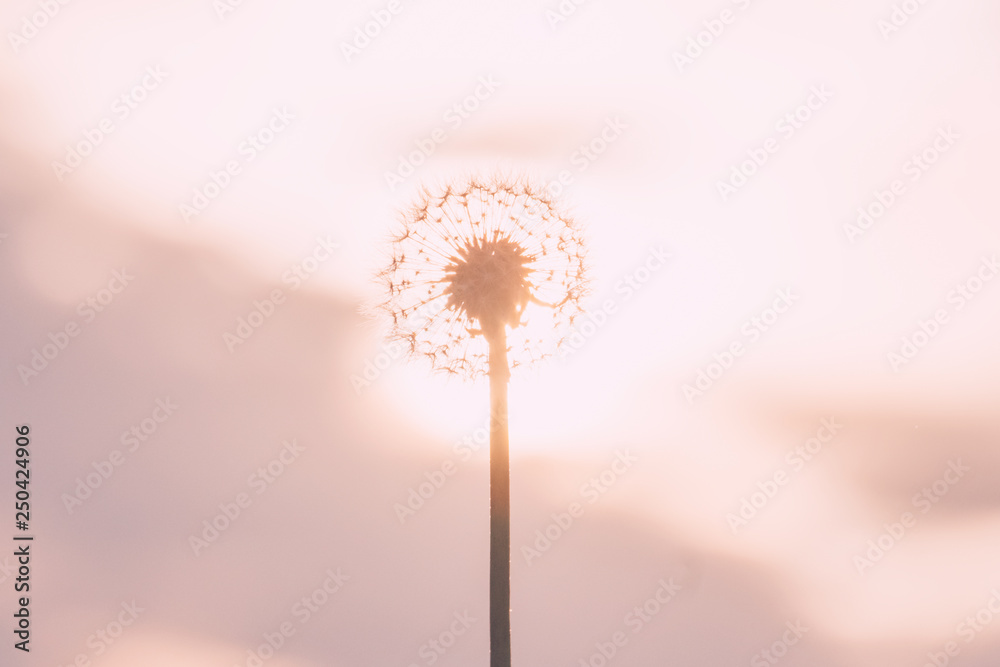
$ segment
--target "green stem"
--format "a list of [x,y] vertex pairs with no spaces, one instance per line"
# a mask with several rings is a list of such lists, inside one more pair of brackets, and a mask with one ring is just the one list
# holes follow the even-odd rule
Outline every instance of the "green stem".
[[510,374],[507,356],[506,328],[502,325],[487,333],[491,408],[490,433],[490,667],[511,667],[510,617],[510,482],[509,459],[508,408],[507,394]]

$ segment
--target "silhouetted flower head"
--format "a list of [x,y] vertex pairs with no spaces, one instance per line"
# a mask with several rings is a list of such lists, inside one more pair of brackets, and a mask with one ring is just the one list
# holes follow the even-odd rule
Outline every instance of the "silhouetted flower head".
[[391,337],[404,342],[411,355],[428,359],[434,369],[474,378],[487,370],[488,341],[505,330],[511,366],[528,365],[543,359],[562,344],[568,329],[580,312],[580,300],[586,288],[586,268],[581,231],[571,219],[558,211],[552,199],[521,180],[472,178],[458,186],[446,186],[437,193],[425,188],[417,202],[403,212],[399,228],[392,238],[392,259],[378,275],[386,291],[379,307],[392,319]]

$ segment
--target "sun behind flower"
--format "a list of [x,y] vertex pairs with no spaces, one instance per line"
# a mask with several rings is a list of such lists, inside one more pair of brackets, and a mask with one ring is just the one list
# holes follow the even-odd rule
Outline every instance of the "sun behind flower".
[[399,231],[392,238],[392,260],[377,276],[385,289],[384,300],[377,306],[392,319],[391,338],[405,342],[410,355],[428,359],[433,369],[470,377],[479,377],[487,372],[488,342],[502,327],[506,332],[511,367],[530,365],[547,357],[563,343],[568,330],[581,311],[580,300],[586,289],[586,267],[581,230],[570,218],[560,213],[551,199],[522,180],[471,178],[459,186],[447,186],[436,194],[425,188],[417,202],[403,212]]

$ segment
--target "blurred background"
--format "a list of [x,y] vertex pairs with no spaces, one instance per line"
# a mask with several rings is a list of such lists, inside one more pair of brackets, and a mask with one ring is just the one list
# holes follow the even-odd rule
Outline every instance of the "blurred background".
[[[6,665],[189,666],[485,665],[488,661],[488,517],[487,386],[436,377],[384,344],[384,328],[364,316],[397,214],[419,191],[473,173],[523,171],[548,187],[588,232],[592,271],[591,322],[551,364],[514,376],[511,386],[513,658],[517,665],[797,665],[817,667],[947,664],[981,667],[1000,660],[1000,523],[998,394],[1000,301],[997,181],[1000,7],[986,0],[940,3],[850,1],[819,7],[785,0],[700,3],[406,0],[324,4],[311,0],[7,1],[0,10],[0,264],[1,421],[13,453],[14,425],[31,424],[32,652],[12,649],[14,558],[0,557]],[[11,509],[16,488],[8,480],[0,494]],[[12,452],[0,464],[12,480]]]

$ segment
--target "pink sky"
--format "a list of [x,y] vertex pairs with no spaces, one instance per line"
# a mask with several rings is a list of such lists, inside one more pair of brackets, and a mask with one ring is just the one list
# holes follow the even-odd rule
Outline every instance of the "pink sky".
[[[517,665],[596,665],[615,646],[609,665],[711,665],[920,666],[937,654],[962,667],[994,665],[1000,655],[1000,604],[997,423],[1000,237],[995,197],[1000,9],[990,2],[898,4],[915,10],[892,32],[893,2],[807,5],[791,2],[584,3],[552,26],[558,2],[243,3],[221,16],[211,2],[15,2],[0,9],[6,44],[0,57],[0,293],[4,307],[1,426],[32,428],[32,652],[27,656],[9,646],[15,594],[0,556],[6,635],[0,665],[69,665],[80,655],[97,667],[243,665],[267,638],[279,644],[268,667],[487,664],[488,476],[485,385],[443,380],[387,352],[379,328],[358,312],[372,298],[388,232],[419,186],[503,168],[562,183],[561,198],[590,239],[595,322],[574,354],[514,378],[511,386],[513,658]],[[357,54],[340,46],[379,18],[385,24]],[[256,309],[261,323],[243,343],[231,338]],[[75,490],[112,462],[89,496]],[[203,521],[228,526],[208,543]],[[878,219],[853,229],[861,207]]]

